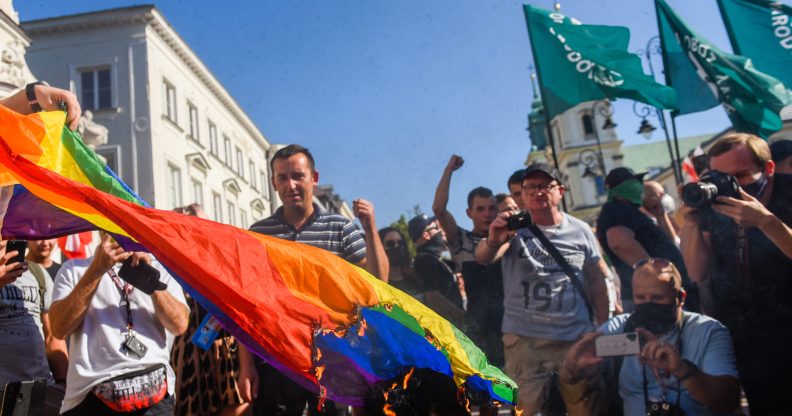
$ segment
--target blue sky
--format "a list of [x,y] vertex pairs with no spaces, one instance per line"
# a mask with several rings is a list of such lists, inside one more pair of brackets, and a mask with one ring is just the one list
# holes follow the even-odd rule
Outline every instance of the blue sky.
[[[300,143],[313,151],[322,183],[330,183],[345,200],[364,197],[375,203],[378,224],[381,228],[419,204],[425,212],[430,212],[435,186],[451,153],[460,154],[467,162],[453,177],[449,208],[463,227],[471,226],[465,214],[467,191],[477,186],[488,186],[496,192],[506,192],[506,178],[524,162],[530,143],[526,129],[532,94],[530,71],[532,56],[520,1],[457,0],[453,1],[390,0],[348,1],[163,1],[154,3],[248,114],[272,143]],[[586,23],[628,26],[631,31],[631,52],[643,47],[657,31],[652,0],[561,1],[562,12]],[[727,51],[731,51],[715,0],[667,0],[677,13],[703,36]],[[132,5],[141,2],[82,0],[78,2],[27,0],[14,2],[22,21]],[[680,117],[676,122],[681,137],[717,132],[730,125],[722,109]],[[641,119],[632,114],[632,101],[620,100],[615,103],[616,130],[626,145],[646,142],[636,132]],[[537,7],[552,8],[552,0],[529,1]],[[654,57],[655,68],[661,68],[660,57]],[[652,140],[662,140],[659,129]]]

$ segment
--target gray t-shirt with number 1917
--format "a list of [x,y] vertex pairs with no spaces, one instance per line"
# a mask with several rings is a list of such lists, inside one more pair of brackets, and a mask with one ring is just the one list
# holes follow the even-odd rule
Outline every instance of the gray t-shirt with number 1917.
[[[504,294],[504,317],[502,326],[503,332],[547,340],[576,340],[583,334],[594,330],[584,300],[569,278],[537,238],[527,229],[520,229],[512,239],[509,248],[502,258]],[[582,266],[597,263],[601,258],[594,234],[586,223],[564,213],[560,224],[553,226],[538,226],[558,250],[576,273],[581,286],[585,286]]]

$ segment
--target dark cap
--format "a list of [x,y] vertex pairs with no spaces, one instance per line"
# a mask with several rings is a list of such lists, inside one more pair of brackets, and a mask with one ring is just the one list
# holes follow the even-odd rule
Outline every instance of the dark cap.
[[414,241],[421,236],[428,225],[435,221],[435,217],[429,217],[424,214],[420,214],[409,220],[408,225],[408,231],[410,239]]
[[607,175],[605,179],[605,186],[608,188],[612,188],[630,179],[635,179],[639,181],[643,182],[643,177],[648,173],[646,172],[636,174],[631,168],[627,167],[618,167],[611,170]]
[[792,141],[790,140],[783,139],[774,142],[770,145],[770,149],[773,161],[777,163],[782,161],[788,157],[792,155]]
[[537,172],[541,172],[555,180],[561,183],[560,174],[559,176],[558,172],[549,165],[544,163],[535,163],[528,166],[524,171],[523,180],[529,176]]

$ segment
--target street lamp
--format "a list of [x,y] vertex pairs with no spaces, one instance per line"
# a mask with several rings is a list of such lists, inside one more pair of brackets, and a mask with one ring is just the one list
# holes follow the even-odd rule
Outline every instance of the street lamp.
[[[664,132],[671,161],[671,165],[675,180],[678,185],[681,184],[681,168],[679,165],[679,146],[676,137],[676,131],[674,131],[674,144],[676,148],[676,155],[672,147],[671,140],[666,123],[664,114],[661,109],[655,107],[655,114]],[[646,47],[635,52],[646,59],[652,79],[655,80],[655,73],[651,58],[652,54],[662,56],[662,43],[659,36],[654,36],[647,41]],[[651,112],[647,106],[647,112],[643,113],[641,125],[638,131],[641,134],[648,140],[650,139],[652,132],[657,129],[649,123],[646,118]],[[634,113],[636,107],[634,102]]]
[[633,111],[636,116],[642,119],[639,130],[636,132],[640,134],[647,140],[651,139],[652,133],[656,128],[646,119],[652,112],[652,107],[645,105],[637,105],[640,104],[636,101],[637,102],[633,102]]
[[[595,138],[597,147],[596,158],[601,175],[606,175],[606,167],[604,161],[603,154],[601,146],[600,133],[596,123],[596,114],[599,114],[606,119],[601,128],[603,130],[610,130],[616,127],[618,125],[612,121],[613,110],[608,101],[606,100],[596,101],[592,106],[591,111],[594,120]],[[587,169],[586,173],[592,173],[587,164]],[[581,152],[581,159],[584,152]]]
[[602,171],[602,165],[598,166],[600,161],[599,154],[595,151],[591,149],[585,149],[579,154],[578,163],[586,167],[582,177],[595,177],[601,175],[594,171],[599,169],[602,175],[605,171]]

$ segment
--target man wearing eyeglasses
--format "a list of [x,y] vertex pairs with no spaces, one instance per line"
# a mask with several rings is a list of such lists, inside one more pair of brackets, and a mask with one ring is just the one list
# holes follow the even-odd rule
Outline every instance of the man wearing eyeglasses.
[[680,233],[682,252],[692,280],[710,285],[714,302],[712,314],[729,328],[734,342],[739,373],[752,415],[777,414],[792,414],[792,402],[788,397],[792,382],[792,355],[788,351],[792,341],[792,231],[792,176],[776,174],[768,143],[755,135],[734,132],[716,141],[708,152],[711,170],[733,176],[741,186],[739,198],[718,196],[717,203],[694,210],[687,206],[681,207],[686,219]]
[[680,251],[673,239],[640,210],[644,188],[643,179],[646,173],[636,174],[631,168],[619,167],[610,171],[605,179],[605,185],[608,191],[608,200],[602,209],[597,221],[597,237],[606,254],[617,270],[621,283],[622,304],[625,312],[632,312],[632,265],[643,258],[654,257],[666,258],[679,265],[683,284],[689,295],[686,308],[690,310],[698,310],[698,300],[697,293],[687,274]]
[[[479,243],[476,250],[476,259],[481,263],[489,263],[500,259],[503,271],[504,307],[502,330],[507,374],[517,381],[519,389],[518,405],[529,415],[535,414],[542,406],[541,391],[553,371],[557,370],[566,351],[585,333],[593,331],[594,320],[598,325],[608,318],[608,300],[605,281],[607,267],[601,259],[595,237],[587,224],[558,210],[565,188],[554,170],[543,164],[535,164],[527,168],[522,183],[523,206],[530,214],[537,231],[542,233],[556,248],[574,273],[577,283],[572,281],[562,267],[528,227],[510,231],[506,225],[513,212],[501,212],[490,226],[488,236]],[[590,313],[587,303],[593,307]],[[582,294],[578,287],[586,291]]]

